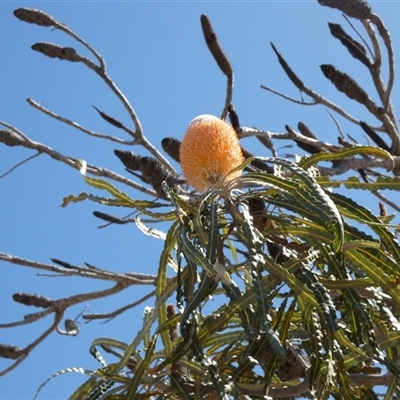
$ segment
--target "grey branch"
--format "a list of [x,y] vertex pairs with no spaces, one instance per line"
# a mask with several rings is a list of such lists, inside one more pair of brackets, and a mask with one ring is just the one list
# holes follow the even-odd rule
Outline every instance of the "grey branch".
[[[42,143],[31,140],[15,127],[1,120],[0,124],[6,127],[16,134],[20,137],[19,145],[31,149],[38,151],[40,153],[44,153],[56,160],[62,162],[75,169],[80,170],[80,164],[77,158],[66,156],[61,153]],[[141,185],[105,168],[88,164],[87,167],[87,172],[93,175],[98,176],[105,177],[124,184],[154,197],[158,197],[155,191]]]
[[[73,127],[91,136],[110,140],[111,141],[126,145],[131,145],[135,144],[135,141],[126,141],[113,136],[99,133],[93,131],[88,129],[77,123],[71,120],[61,116],[49,110],[30,98],[28,98],[27,101],[31,106],[39,110],[49,116],[57,120]],[[132,135],[134,133],[128,128],[124,126],[121,128]]]

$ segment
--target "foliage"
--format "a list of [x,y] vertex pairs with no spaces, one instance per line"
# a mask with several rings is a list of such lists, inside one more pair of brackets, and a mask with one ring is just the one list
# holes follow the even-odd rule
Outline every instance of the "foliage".
[[[383,23],[365,1],[321,1],[321,5],[338,8],[349,16],[360,20],[375,48],[372,55],[339,25],[330,24],[332,34],[370,71],[381,102],[378,107],[353,78],[329,64],[320,67],[337,90],[365,106],[381,123],[381,127],[373,127],[357,119],[304,84],[273,44],[280,65],[294,84],[315,103],[322,104],[362,127],[377,146],[364,146],[341,139],[340,147],[322,142],[301,122],[298,133],[288,126],[286,135],[311,155],[294,162],[278,157],[254,157],[242,148],[246,160],[231,172],[243,171],[241,176],[213,184],[202,193],[192,192],[164,157],[144,136],[133,108],[108,76],[101,56],[88,46],[100,64],[81,56],[73,49],[41,43],[33,46],[34,50],[72,62],[82,62],[102,77],[127,107],[136,128],[134,132],[98,109],[105,121],[131,134],[134,144],[143,145],[154,157],[141,157],[129,152],[115,151],[125,166],[142,180],[140,184],[76,159],[66,158],[44,145],[32,142],[14,127],[5,123],[0,138],[6,145],[21,145],[44,152],[82,172],[84,180],[96,194],[84,192],[66,197],[62,206],[86,200],[137,211],[140,215],[133,220],[146,233],[165,240],[157,272],[154,306],[145,309],[142,326],[132,343],[122,343],[116,339],[98,338],[91,346],[91,352],[103,366],[95,371],[78,370],[90,377],[69,399],[124,399],[159,398],[178,399],[205,398],[209,399],[294,398],[302,396],[315,399],[376,399],[376,385],[386,385],[385,400],[398,395],[400,325],[398,321],[400,302],[400,245],[384,203],[397,207],[380,192],[400,190],[399,169],[399,135],[390,96],[393,85],[393,54],[388,33]],[[233,69],[222,49],[207,17],[202,15],[201,22],[207,45],[227,79],[227,95],[221,118],[228,116],[239,137],[254,135],[270,149],[274,150],[269,133],[241,126],[231,102]],[[58,28],[71,35],[69,28],[40,10],[18,9],[14,14],[24,21]],[[115,280],[115,287],[84,299],[71,297],[64,307],[114,293],[136,283],[124,276],[109,276],[99,269],[95,278]],[[381,199],[381,212],[379,216],[352,200],[351,193],[355,190],[369,191]],[[388,54],[390,76],[386,86],[379,73],[382,62],[381,47],[373,26],[377,28]],[[118,187],[124,183],[155,197],[156,201],[132,199]],[[30,351],[3,345],[2,356],[22,360]],[[80,269],[60,260],[53,261],[60,266],[41,266],[64,274],[68,271],[81,275]],[[46,313],[54,312],[59,323],[63,310],[58,302],[39,300]],[[179,150],[171,150],[171,142],[179,146],[179,140],[168,138],[163,149],[179,161]],[[153,221],[169,222],[168,235],[148,226]],[[129,222],[98,211],[97,216],[112,224]],[[118,358],[115,363],[106,365],[99,351],[110,352]],[[357,175],[338,180],[333,176],[346,171],[356,171]],[[392,143],[388,146],[377,132],[386,132]],[[386,167],[394,176],[377,173],[379,167]],[[168,277],[168,267],[173,267],[174,275]],[[32,296],[19,301],[32,302]]]

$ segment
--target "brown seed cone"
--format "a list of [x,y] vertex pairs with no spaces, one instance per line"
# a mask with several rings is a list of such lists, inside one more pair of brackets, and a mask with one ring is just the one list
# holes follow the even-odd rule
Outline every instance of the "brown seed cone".
[[16,293],[12,296],[14,301],[28,306],[32,306],[44,308],[47,308],[52,305],[53,301],[47,297],[42,295],[34,294],[35,295],[24,293]]
[[228,115],[232,126],[235,130],[237,133],[240,128],[240,124],[239,117],[233,105],[231,104],[230,104],[227,109],[228,111]]
[[350,17],[356,18],[361,20],[370,18],[373,13],[371,7],[366,0],[318,0],[319,4],[340,10],[345,14]]
[[10,345],[0,344],[0,357],[5,358],[11,359],[15,359],[19,358],[22,352],[22,349],[17,346],[13,345]]
[[112,215],[97,211],[94,211],[93,214],[96,217],[105,221],[112,223],[121,224],[125,224],[131,222],[118,217],[112,216]]
[[143,176],[148,183],[150,183],[157,194],[160,198],[167,200],[167,197],[164,192],[161,186],[162,182],[168,179],[169,173],[160,162],[156,159],[152,157],[146,157],[141,157],[139,162],[140,166],[140,171],[142,172]]
[[125,151],[117,150],[118,149],[114,150],[114,154],[118,157],[126,168],[139,171],[140,169],[140,162],[141,156],[138,155],[133,152],[129,151]]
[[39,42],[32,45],[32,49],[52,58],[57,58],[65,60],[72,62],[77,62],[82,61],[82,57],[78,54],[74,48],[68,47],[63,47],[56,44],[45,42]]
[[292,82],[299,90],[303,90],[303,89],[305,85],[304,84],[291,68],[284,58],[281,55],[276,48],[272,42],[270,43],[274,51],[278,58],[278,60],[281,66],[284,70],[287,75]]
[[[305,123],[301,122],[298,123],[298,128],[301,134],[304,136],[318,140],[318,138],[310,129]],[[295,141],[296,143],[301,149],[306,151],[312,154],[317,154],[320,150],[319,148],[310,144],[304,143],[300,141],[296,140]]]
[[178,139],[171,137],[167,137],[163,139],[162,140],[161,144],[164,151],[175,161],[179,163],[180,162],[180,158],[179,156],[181,143]]
[[227,76],[233,76],[233,69],[228,59],[219,43],[215,32],[212,27],[211,23],[209,19],[206,15],[201,15],[201,25],[206,43],[210,51],[222,72]]
[[382,113],[383,109],[379,107],[370,99],[368,95],[358,84],[354,79],[347,74],[341,71],[334,66],[329,64],[325,64],[320,66],[321,69],[324,74],[335,86],[339,91],[346,94],[349,98],[353,99],[367,107],[368,110],[375,115],[378,115]]
[[147,179],[149,183],[154,184],[159,184],[165,180],[168,176],[168,172],[158,160],[152,157],[146,157],[141,157],[139,162],[140,170],[145,178]]
[[92,106],[100,115],[103,119],[112,125],[118,128],[123,128],[123,124],[118,120],[114,118],[103,112],[93,105]]
[[374,141],[376,145],[385,150],[390,152],[390,148],[382,138],[374,131],[373,131],[369,125],[362,121],[360,121],[360,125],[361,127],[368,136]]
[[330,30],[331,34],[341,42],[352,56],[360,61],[369,68],[371,63],[367,55],[366,48],[361,44],[355,40],[349,35],[344,31],[340,24],[328,23]]
[[17,9],[13,12],[16,17],[21,20],[25,22],[31,23],[46,27],[54,25],[55,21],[52,16],[40,10],[36,9],[27,8],[23,7]]

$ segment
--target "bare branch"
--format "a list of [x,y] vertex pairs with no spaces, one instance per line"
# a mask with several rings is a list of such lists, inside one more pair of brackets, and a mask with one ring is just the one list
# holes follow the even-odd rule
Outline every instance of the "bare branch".
[[3,174],[1,176],[0,174],[0,179],[4,178],[6,176],[16,169],[17,168],[25,163],[38,156],[42,153],[39,152],[34,155],[29,157],[22,161],[18,163],[9,170]]
[[86,314],[82,315],[82,318],[86,320],[91,321],[97,319],[106,319],[108,320],[104,322],[107,322],[126,311],[137,306],[155,295],[155,290],[154,290],[140,299],[130,304],[116,310],[110,313],[94,314],[95,313]]
[[[21,146],[38,151],[40,153],[44,153],[56,160],[62,162],[75,169],[80,170],[80,164],[78,159],[66,156],[62,154],[42,143],[33,141],[24,135],[22,136],[27,139],[20,142]],[[108,169],[88,164],[87,167],[87,171],[92,175],[105,177],[123,183],[140,191],[157,198],[156,192],[124,177]],[[18,134],[22,134],[17,129],[4,121],[0,121],[0,124],[5,126]]]
[[62,276],[77,276],[81,277],[119,282],[123,282],[127,281],[131,284],[137,284],[154,285],[156,277],[154,275],[130,273],[126,273],[118,274],[112,271],[102,270],[104,269],[82,267],[71,265],[70,268],[63,268],[50,264],[33,261],[9,254],[0,252],[0,260],[9,262],[13,264],[24,266],[56,273]]
[[[126,145],[131,145],[135,144],[135,141],[127,141],[117,138],[113,136],[98,133],[88,129],[77,123],[73,121],[59,115],[49,110],[38,103],[32,99],[27,98],[27,102],[33,107],[39,110],[45,114],[57,120],[73,127],[91,136],[109,140],[115,142]],[[133,132],[129,129],[123,125],[122,129],[124,130],[132,136],[133,136]]]
[[48,336],[55,330],[62,319],[63,315],[63,311],[61,310],[56,312],[53,324],[41,335],[33,342],[25,348],[22,351],[19,358],[10,366],[4,370],[0,372],[0,376],[3,376],[9,372],[14,369],[27,358],[31,351],[37,346]]

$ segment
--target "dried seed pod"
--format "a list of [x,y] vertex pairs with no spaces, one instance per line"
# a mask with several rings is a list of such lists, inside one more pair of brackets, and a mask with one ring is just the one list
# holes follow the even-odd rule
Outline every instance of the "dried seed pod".
[[165,137],[167,138],[163,138],[161,144],[164,151],[175,161],[179,163],[180,162],[179,155],[181,143],[178,139],[171,137]]
[[53,26],[56,22],[52,16],[40,10],[36,9],[26,8],[25,7],[14,10],[13,14],[20,20],[25,22],[47,27],[49,26]]
[[156,159],[152,157],[145,157],[141,157],[139,162],[140,170],[150,184],[159,184],[164,181],[165,181],[169,174],[162,164]]
[[76,336],[79,332],[80,330],[78,324],[75,320],[70,319],[66,319],[64,323],[65,329],[68,335],[72,336]]
[[15,132],[8,130],[0,130],[0,142],[1,142],[10,147],[15,146],[21,145],[23,141]]
[[[312,138],[318,140],[318,137],[311,131],[307,125],[302,122],[298,122],[298,128],[301,134],[307,137]],[[304,143],[300,141],[296,140],[294,140],[299,147],[304,150],[312,154],[315,154],[321,151],[319,148],[310,144]]]
[[339,91],[345,93],[348,97],[357,101],[367,107],[368,110],[375,115],[382,115],[383,109],[379,107],[371,100],[366,92],[360,87],[356,81],[347,74],[342,72],[334,66],[329,64],[319,66],[324,74],[335,86]]
[[228,111],[228,115],[232,126],[235,130],[237,133],[240,128],[240,123],[238,115],[233,105],[231,104],[230,104],[227,109]]
[[100,219],[104,220],[108,222],[119,224],[125,224],[131,222],[108,214],[96,211],[94,211],[93,214],[96,217]]
[[292,82],[299,90],[303,90],[304,86],[305,86],[303,82],[301,81],[290,67],[286,61],[281,55],[276,48],[272,42],[270,43],[274,51],[278,58],[278,60],[280,64],[289,78]]
[[72,62],[77,62],[82,61],[82,57],[78,54],[74,48],[68,47],[63,47],[56,44],[45,42],[39,42],[32,45],[31,49],[41,53],[49,57],[54,58],[58,57],[60,59],[66,60]]
[[123,124],[121,122],[114,118],[101,111],[96,107],[93,104],[92,106],[100,115],[104,120],[108,122],[112,125],[118,128],[123,128]]
[[323,64],[325,65],[320,65],[320,67],[325,76],[333,83],[338,90],[346,94],[350,98],[355,100],[363,104],[367,101],[368,95],[358,84],[353,78],[337,69],[335,66],[328,64]]
[[389,147],[384,141],[376,132],[371,129],[369,125],[362,121],[360,121],[360,125],[364,131],[374,142],[377,146],[389,152],[390,152],[390,148]]
[[114,149],[114,154],[119,158],[125,167],[131,170],[140,170],[140,162],[141,156],[138,155],[130,151],[121,151],[116,149],[115,151]]
[[53,301],[47,297],[42,295],[37,294],[31,295],[33,294],[21,293],[16,293],[12,296],[14,301],[28,306],[33,306],[37,307],[46,308],[50,307],[53,303]]
[[340,10],[345,14],[350,17],[356,18],[361,20],[370,18],[373,13],[371,7],[366,0],[318,0],[319,4]]
[[275,152],[276,152],[275,146],[274,145],[272,141],[268,136],[264,135],[260,136],[256,136],[257,140],[261,142],[266,148]]
[[297,346],[293,346],[293,349],[289,347],[286,348],[285,357],[282,359],[280,361],[277,368],[277,374],[279,378],[283,381],[288,381],[297,379],[301,378],[305,376],[306,370],[305,363],[301,361],[301,357],[299,348]]
[[261,231],[263,231],[266,222],[265,211],[265,206],[264,201],[261,200],[257,198],[250,198],[248,201],[249,211],[251,216],[252,216],[255,227]]
[[169,176],[169,172],[165,168],[158,160],[152,157],[146,157],[141,157],[139,164],[140,164],[140,170],[148,183],[150,183],[157,194],[161,198],[167,200],[167,198],[161,186],[161,183],[166,180]]
[[20,357],[23,350],[17,346],[13,345],[10,345],[0,344],[0,357],[5,358],[12,359],[16,359]]
[[215,32],[212,27],[211,23],[209,19],[206,15],[201,15],[201,24],[205,40],[208,47],[210,51],[222,72],[228,77],[233,75],[233,69],[227,57],[221,47],[219,43]]
[[231,180],[241,175],[241,171],[237,171],[227,176],[228,173],[243,162],[243,156],[241,147],[235,130],[228,124],[215,116],[209,115],[202,115],[193,119],[190,123],[181,144],[180,153],[180,159],[182,168],[186,181],[198,191],[202,192],[213,185],[222,182],[223,179]]
[[347,49],[352,56],[360,61],[369,68],[371,66],[371,62],[368,57],[365,47],[354,39],[344,31],[340,24],[328,23],[330,30],[331,34],[341,42]]

